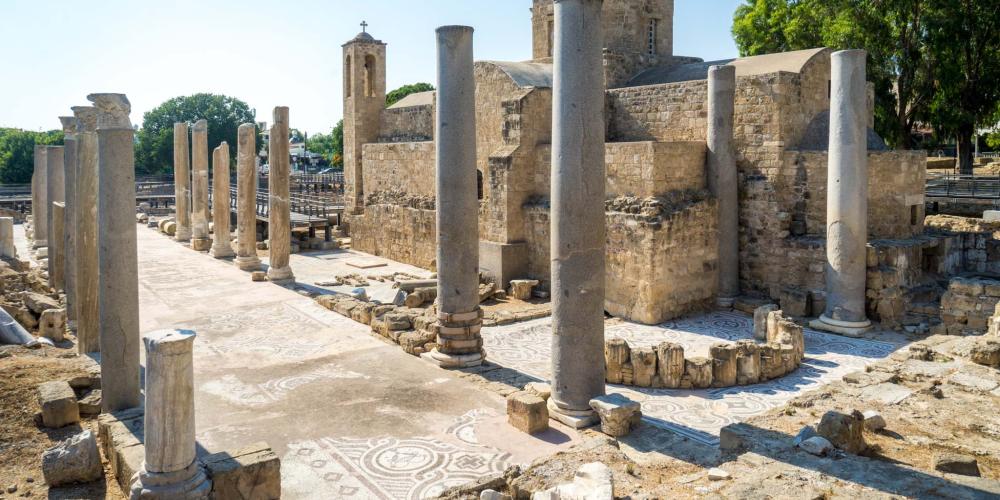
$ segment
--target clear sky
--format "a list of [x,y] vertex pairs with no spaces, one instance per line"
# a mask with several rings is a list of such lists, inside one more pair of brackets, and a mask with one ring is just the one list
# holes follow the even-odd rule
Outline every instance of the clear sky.
[[[172,97],[207,92],[230,95],[248,102],[257,112],[257,120],[270,121],[270,110],[277,105],[289,106],[291,126],[312,133],[329,131],[342,115],[341,45],[359,32],[362,19],[369,23],[368,31],[388,44],[387,69],[388,89],[421,81],[434,83],[434,28],[451,23],[475,26],[475,54],[477,60],[525,60],[531,58],[530,0],[298,0],[294,1],[228,0],[103,0],[88,2],[64,0],[0,0],[0,46],[5,47],[0,76],[0,125],[35,130],[59,128],[58,115],[70,115],[70,106],[87,104],[85,97],[89,92],[124,92],[132,102],[132,123],[141,123],[143,113]],[[675,54],[714,60],[738,55],[730,31],[733,12],[742,0],[675,0]]]

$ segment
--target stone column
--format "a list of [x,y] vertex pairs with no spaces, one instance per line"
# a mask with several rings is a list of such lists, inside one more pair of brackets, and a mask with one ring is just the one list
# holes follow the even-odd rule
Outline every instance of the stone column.
[[256,253],[256,214],[257,176],[255,160],[256,153],[255,137],[256,133],[255,124],[242,124],[238,131],[237,174],[237,256],[235,261],[240,270],[251,271],[260,269],[261,262]]
[[47,147],[43,145],[34,145],[34,171],[32,179],[33,188],[32,199],[32,214],[33,248],[47,247],[48,223],[47,165]]
[[[48,270],[50,286],[56,290],[64,290],[65,262],[62,256],[64,252],[64,242],[62,238],[52,240],[49,247],[50,253]],[[51,226],[52,234],[57,235],[65,233],[65,202],[53,202],[49,207],[51,219]]]
[[140,402],[139,375],[139,316],[137,262],[137,239],[135,217],[135,187],[133,130],[129,120],[130,104],[125,95],[101,93],[87,96],[98,109],[97,133],[98,141],[98,202],[99,322],[102,382],[102,407],[105,413],[138,406]]
[[291,237],[289,194],[290,190],[289,121],[289,111],[287,107],[275,107],[273,114],[273,124],[270,130],[268,153],[269,157],[269,213],[268,228],[270,252],[268,274],[270,281],[281,284],[294,282],[295,277],[289,264]]
[[551,190],[552,353],[552,392],[548,406],[553,418],[577,428],[596,423],[596,417],[588,402],[593,398],[605,394],[604,338],[605,256],[605,156],[602,0],[554,0],[555,26]]
[[17,251],[14,242],[13,228],[14,228],[12,217],[0,217],[0,257],[13,258],[17,258]]
[[234,257],[234,253],[231,242],[231,232],[230,225],[231,209],[230,186],[230,156],[228,144],[224,140],[213,152],[213,191],[212,204],[214,227],[214,234],[213,243],[209,254],[218,259]]
[[74,333],[77,329],[77,310],[76,287],[77,264],[76,243],[77,227],[75,223],[77,206],[76,189],[78,170],[78,122],[75,116],[61,118],[64,134],[64,185],[65,201],[63,251],[63,265],[66,300],[67,324]]
[[191,195],[191,177],[190,166],[189,129],[187,123],[174,123],[174,165],[175,195],[175,219],[176,225],[175,240],[181,242],[187,242],[191,240],[192,234],[190,201]]
[[482,318],[478,294],[478,209],[476,155],[475,86],[473,63],[473,28],[464,26],[445,26],[437,29],[437,72],[438,92],[435,136],[436,140],[436,222],[437,236],[438,300],[437,349],[422,356],[444,368],[457,368],[481,365],[483,357],[481,332]]
[[191,133],[192,159],[192,199],[191,222],[192,227],[191,248],[198,251],[208,251],[211,245],[211,240],[209,234],[209,212],[208,195],[209,189],[208,180],[209,174],[207,124],[207,120],[200,120],[195,123]]
[[709,189],[718,200],[719,206],[719,278],[718,303],[721,307],[731,307],[740,290],[739,281],[739,206],[737,168],[733,146],[733,136],[736,75],[734,66],[711,66],[708,75],[708,105],[707,160]]
[[80,354],[100,351],[99,318],[98,296],[99,292],[98,274],[99,270],[97,238],[98,158],[96,125],[97,121],[97,109],[89,106],[80,106],[72,108],[80,123],[77,138],[77,155],[79,168],[77,173],[76,192],[77,207],[75,211],[77,272],[76,279],[77,314],[77,347]]
[[866,316],[865,304],[868,221],[868,197],[866,83],[866,53],[863,49],[834,52],[831,57],[831,104],[827,195],[826,274],[826,311],[820,318],[812,323],[813,327],[850,336],[860,335],[872,325]]
[[61,289],[63,285],[61,272],[62,268],[62,247],[64,243],[64,234],[56,231],[53,222],[52,204],[58,202],[62,204],[65,200],[64,146],[47,146],[46,160],[47,164],[47,221],[48,233],[49,285],[56,289]]
[[142,467],[133,478],[130,498],[155,499],[184,499],[207,498],[212,486],[196,458],[193,352],[195,332],[188,330],[162,330],[149,333],[143,337],[146,355],[144,430],[144,459]]

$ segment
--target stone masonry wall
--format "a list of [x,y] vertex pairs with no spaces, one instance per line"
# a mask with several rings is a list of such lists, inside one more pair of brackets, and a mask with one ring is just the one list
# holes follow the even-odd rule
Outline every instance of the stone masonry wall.
[[363,183],[367,194],[386,192],[401,192],[416,196],[435,197],[436,184],[435,177],[435,144],[431,142],[407,142],[405,143],[372,143],[363,145]]
[[654,140],[661,141],[705,141],[707,131],[707,81],[702,80],[661,85],[624,88],[608,90],[606,115],[608,120],[607,133],[609,140],[617,142]]
[[399,108],[389,108],[381,111],[378,142],[382,143],[391,142],[414,142],[433,141],[435,124],[435,107],[431,105],[414,106]]
[[351,248],[357,250],[432,270],[436,269],[436,226],[435,211],[392,204],[372,204],[366,206],[363,215],[349,216],[351,227]]

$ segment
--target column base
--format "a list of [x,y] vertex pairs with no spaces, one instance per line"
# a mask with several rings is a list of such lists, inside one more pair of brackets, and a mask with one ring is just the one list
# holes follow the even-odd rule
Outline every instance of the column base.
[[732,309],[735,303],[736,297],[717,297],[716,304],[717,308],[722,309]]
[[473,367],[481,365],[485,359],[483,352],[468,354],[449,354],[443,353],[435,348],[432,352],[421,354],[421,358],[430,362],[441,368],[450,369],[456,369]]
[[255,256],[251,257],[243,257],[237,256],[235,260],[235,264],[240,270],[247,271],[254,271],[259,270],[261,266],[261,262],[259,258]]
[[823,315],[818,319],[814,320],[809,323],[810,327],[816,329],[854,338],[860,338],[865,333],[871,330],[872,325],[870,321],[866,320],[862,322],[853,322],[836,320]]
[[193,250],[201,252],[205,252],[210,250],[212,244],[212,240],[207,238],[192,238],[190,241],[190,245]]
[[227,249],[226,245],[213,245],[209,251],[209,255],[217,259],[231,258],[235,256],[235,252],[234,252],[231,247]]
[[133,475],[130,499],[157,500],[197,500],[208,499],[212,488],[212,484],[198,462],[196,461],[181,471],[165,473],[154,473],[145,471],[145,466]]
[[289,265],[282,268],[269,267],[267,274],[269,281],[281,285],[295,283],[295,277]]
[[559,408],[555,403],[551,397],[547,400],[547,406],[550,418],[570,427],[574,429],[581,429],[601,423],[599,417],[595,411],[591,410],[586,410],[578,411]]
[[192,230],[188,227],[182,227],[178,225],[176,228],[174,237],[175,241],[182,242],[189,242],[192,237]]

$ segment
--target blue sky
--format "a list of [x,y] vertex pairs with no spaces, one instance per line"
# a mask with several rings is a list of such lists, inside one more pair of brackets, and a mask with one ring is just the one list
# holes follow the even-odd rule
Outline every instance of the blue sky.
[[[449,24],[464,24],[476,27],[476,60],[523,60],[531,58],[530,0],[307,0],[286,1],[233,0],[193,1],[100,0],[95,2],[60,0],[0,0],[0,46],[6,47],[0,81],[0,125],[37,130],[59,128],[58,116],[70,114],[70,106],[85,104],[89,92],[126,92],[133,106],[132,123],[141,123],[142,114],[169,98],[199,92],[221,93],[243,99],[257,110],[258,119],[270,121],[270,110],[277,105],[289,106],[291,126],[313,133],[327,132],[341,116],[341,45],[359,32],[362,19],[369,23],[368,31],[388,44],[388,89],[419,81],[434,82],[434,28]],[[730,32],[732,13],[742,0],[675,0],[675,54],[712,60],[737,56]]]

